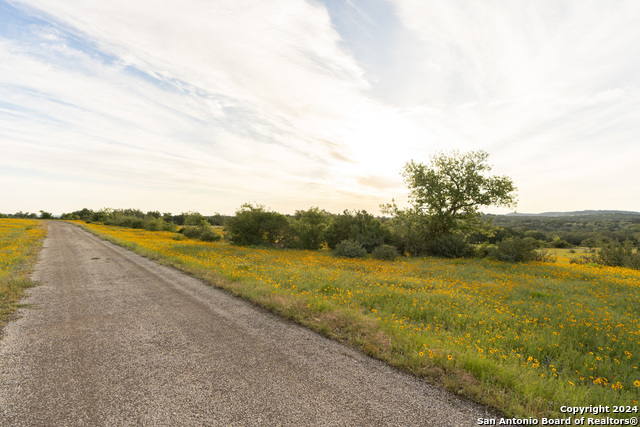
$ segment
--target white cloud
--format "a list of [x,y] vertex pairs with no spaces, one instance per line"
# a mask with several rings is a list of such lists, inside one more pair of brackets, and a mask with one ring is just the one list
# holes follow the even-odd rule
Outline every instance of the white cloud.
[[[512,176],[520,188],[520,211],[596,208],[640,209],[637,185],[616,192],[620,182],[633,182],[640,117],[639,65],[640,9],[636,2],[572,1],[520,0],[509,2],[394,0],[342,5],[301,0],[185,1],[87,2],[83,0],[26,0],[12,2],[25,24],[0,34],[0,164],[7,177],[40,176],[65,188],[87,191],[88,181],[106,197],[104,205],[142,207],[163,210],[232,211],[245,201],[258,201],[286,213],[313,205],[335,211],[356,207],[376,211],[377,205],[406,194],[399,174],[406,160],[425,160],[438,149],[487,149],[496,173]],[[47,198],[52,190],[37,185],[38,179],[22,179],[32,199]],[[62,189],[58,206],[42,206],[59,212],[80,208]],[[24,196],[16,193],[3,210],[23,210]]]
[[520,209],[529,211],[552,210],[561,205],[573,210],[597,206],[602,209],[628,207],[634,204],[630,195],[638,195],[637,187],[618,194],[617,203],[612,203],[611,193],[616,192],[621,182],[633,182],[633,164],[640,155],[637,124],[640,120],[640,75],[636,72],[640,64],[640,45],[634,42],[640,38],[640,4],[631,1],[617,2],[615,6],[603,1],[532,1],[494,2],[393,0],[399,19],[421,42],[422,73],[420,79],[407,82],[415,91],[405,103],[418,102],[415,110],[437,112],[423,115],[425,123],[434,123],[435,128],[444,126],[443,138],[467,149],[482,148],[490,152],[498,170],[513,177],[520,188]]
[[[28,2],[41,17],[55,20],[54,26],[33,25],[31,36],[40,40],[30,44],[4,39],[0,51],[3,84],[9,89],[5,101],[24,110],[20,121],[13,114],[0,117],[5,123],[2,145],[7,147],[5,161],[16,167],[36,169],[67,176],[85,177],[184,190],[209,187],[211,194],[234,192],[249,199],[270,198],[274,192],[292,198],[284,209],[291,210],[295,202],[310,197],[299,184],[324,175],[323,185],[340,185],[339,163],[350,163],[350,150],[332,128],[357,109],[368,108],[369,100],[361,93],[368,87],[357,64],[339,48],[339,39],[324,8],[302,1],[213,3],[187,2],[142,3],[138,3]],[[233,210],[232,203],[225,195],[222,210]],[[82,40],[85,46],[73,46],[73,39]]]

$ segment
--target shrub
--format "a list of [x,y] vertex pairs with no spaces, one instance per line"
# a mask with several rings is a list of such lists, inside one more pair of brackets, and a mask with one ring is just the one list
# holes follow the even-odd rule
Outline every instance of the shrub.
[[486,242],[484,242],[476,246],[475,251],[475,256],[481,258],[492,256],[493,251],[497,250],[497,245]]
[[424,230],[416,229],[410,226],[399,236],[399,238],[394,239],[394,243],[398,241],[400,242],[395,244],[404,251],[409,253],[413,256],[424,256],[430,254],[427,234],[422,231]]
[[557,257],[554,254],[550,253],[545,249],[539,249],[541,250],[535,251],[536,257],[532,260],[543,262],[549,262],[553,263],[557,261]]
[[[147,228],[148,224],[143,218],[136,217],[128,215],[124,215],[119,213],[116,213],[104,218],[103,223],[106,225],[108,225],[124,227],[140,229],[144,229]],[[155,229],[150,231],[156,231]]]
[[377,218],[363,210],[352,212],[346,210],[341,214],[334,216],[326,230],[325,234],[325,238],[328,245],[332,249],[336,247],[338,243],[344,240],[354,240],[360,242],[367,252],[371,252],[375,247],[384,243],[389,240],[389,231],[382,226],[382,222]]
[[210,225],[207,220],[204,216],[197,212],[191,212],[186,214],[185,213],[184,222],[184,226],[189,226],[202,227]]
[[364,257],[367,253],[366,249],[363,248],[361,243],[354,240],[344,240],[336,244],[334,251],[336,255],[349,258],[353,258]]
[[570,248],[574,245],[562,239],[558,236],[554,236],[552,241],[549,243],[549,247],[554,248]]
[[540,254],[535,250],[537,246],[536,240],[530,237],[525,238],[517,237],[512,237],[501,241],[490,251],[489,255],[498,260],[508,262],[526,262],[540,259]]
[[636,253],[632,255],[626,260],[625,267],[633,269],[640,270],[640,253]]
[[207,229],[202,230],[202,232],[199,238],[201,241],[210,242],[221,240],[221,235],[218,233],[213,228],[209,227],[205,228]]
[[310,250],[320,249],[324,240],[324,235],[329,219],[329,214],[325,211],[321,210],[315,206],[306,211],[296,211],[293,221],[293,227],[295,235],[294,240],[294,246],[301,249],[312,249]]
[[377,259],[382,260],[395,260],[399,255],[398,250],[393,246],[384,244],[386,245],[381,245],[375,248],[372,252],[372,256]]
[[628,240],[622,243],[616,240],[603,244],[602,248],[597,251],[595,255],[586,258],[586,262],[594,262],[600,265],[618,267],[625,267],[635,269],[640,269],[640,253],[634,250],[632,242]]
[[593,237],[588,237],[590,238],[583,239],[581,243],[581,245],[587,247],[591,251],[596,247],[600,246],[602,244],[601,243],[597,238]]
[[443,234],[427,242],[427,254],[448,258],[458,258],[473,255],[473,248],[462,235],[449,233]]
[[129,228],[140,229],[144,229],[145,227],[145,222],[143,218],[132,218],[130,224]]
[[160,231],[163,229],[163,225],[164,221],[162,219],[150,217],[150,218],[145,219],[144,227],[146,230],[153,231]]
[[171,222],[163,221],[162,226],[162,231],[176,232],[177,228],[177,226],[176,224]]
[[263,206],[259,205],[244,204],[236,213],[235,216],[229,219],[226,224],[229,239],[235,244],[246,245],[285,246],[290,234],[289,223],[286,217],[280,213],[268,211]]
[[626,265],[626,259],[633,255],[633,249],[630,243],[621,244],[619,241],[612,241],[603,245],[601,249],[597,251],[595,261],[602,265],[620,267]]
[[186,237],[193,239],[199,239],[203,233],[204,230],[200,227],[194,226],[185,226],[180,232]]

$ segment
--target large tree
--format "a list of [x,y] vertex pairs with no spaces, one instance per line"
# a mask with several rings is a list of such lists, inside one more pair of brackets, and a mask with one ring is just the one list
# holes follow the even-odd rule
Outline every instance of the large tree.
[[409,200],[411,207],[405,210],[400,210],[394,205],[387,205],[385,211],[395,214],[398,223],[404,230],[405,237],[419,246],[422,241],[438,239],[444,235],[461,234],[465,231],[476,230],[483,227],[481,208],[491,206],[516,207],[516,188],[511,179],[505,176],[487,176],[492,167],[487,163],[488,153],[481,151],[472,151],[463,153],[456,150],[448,153],[442,152],[432,156],[427,164],[411,161],[406,164],[402,175],[410,191]]

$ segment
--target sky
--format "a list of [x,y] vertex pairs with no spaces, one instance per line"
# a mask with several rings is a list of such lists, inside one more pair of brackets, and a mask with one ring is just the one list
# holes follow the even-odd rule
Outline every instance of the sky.
[[[552,0],[109,0],[0,0],[0,212],[69,212],[82,209],[127,208],[165,212],[233,213],[244,203],[256,203],[285,214],[316,206],[331,212],[360,209],[379,215],[379,206],[395,199],[402,207],[409,193],[400,173],[409,160],[426,163],[439,152],[483,150],[490,154],[491,174],[511,177],[518,189],[518,213],[608,209],[640,211],[640,42],[640,2],[629,0]],[[484,212],[507,213],[515,209],[488,207]]]

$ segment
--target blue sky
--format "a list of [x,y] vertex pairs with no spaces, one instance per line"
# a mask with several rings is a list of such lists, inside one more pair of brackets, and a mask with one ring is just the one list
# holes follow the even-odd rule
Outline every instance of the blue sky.
[[315,205],[333,212],[361,208],[377,214],[379,205],[395,199],[402,204],[408,194],[400,173],[407,160],[426,161],[439,150],[486,150],[495,174],[511,176],[518,188],[520,212],[615,209],[640,211],[640,187],[637,168],[640,151],[640,2],[576,1],[509,0],[497,1],[451,0],[300,0],[168,1],[0,0],[0,212],[47,210],[58,214],[88,207],[135,208],[168,212],[232,213],[244,202],[256,202],[286,214]]

